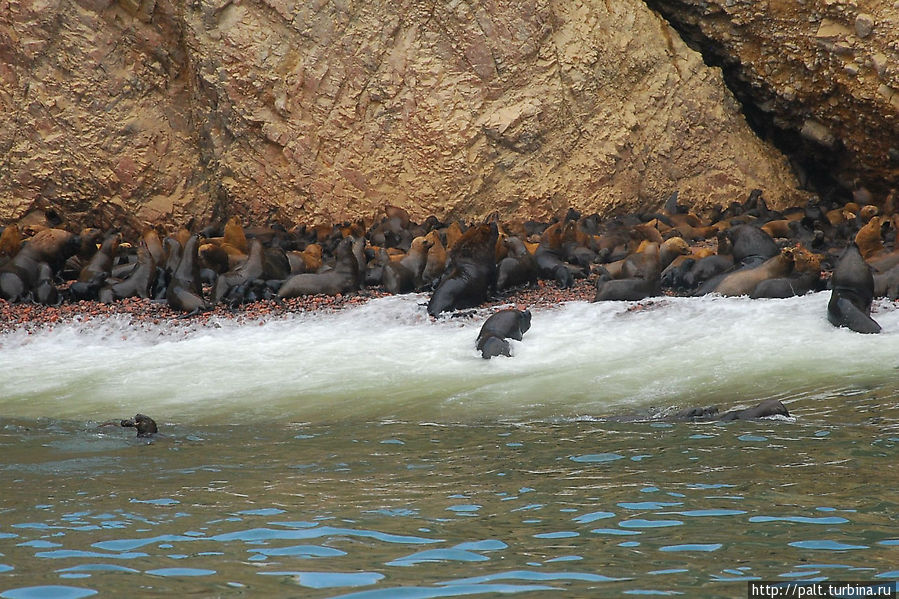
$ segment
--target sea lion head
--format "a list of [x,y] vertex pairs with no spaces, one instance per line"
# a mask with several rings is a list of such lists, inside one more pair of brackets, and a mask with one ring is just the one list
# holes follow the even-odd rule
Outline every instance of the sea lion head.
[[143,414],[136,414],[134,418],[122,420],[120,424],[122,427],[135,428],[137,429],[137,437],[148,437],[157,433],[158,433],[158,427],[153,419]]

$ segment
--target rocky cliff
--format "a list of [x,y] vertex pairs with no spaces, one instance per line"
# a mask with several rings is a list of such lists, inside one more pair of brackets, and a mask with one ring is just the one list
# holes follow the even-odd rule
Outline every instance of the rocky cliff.
[[745,105],[748,116],[761,136],[772,141],[791,157],[803,179],[822,188],[842,188],[879,201],[899,186],[899,3],[892,0],[824,0],[785,2],[770,0],[646,0],[674,24],[693,48],[701,49],[707,61],[723,68],[727,83]]
[[[497,210],[504,217],[543,217],[568,205],[602,213],[659,206],[670,191],[680,189],[682,202],[702,206],[744,198],[750,188],[763,187],[770,204],[781,205],[804,199],[785,157],[752,132],[717,68],[705,66],[699,53],[687,47],[669,24],[639,0],[525,0],[474,2],[382,2],[255,0],[1,0],[0,11],[0,222],[12,222],[35,207],[56,209],[69,223],[141,225],[145,222],[181,223],[194,216],[204,223],[235,212],[255,221],[313,222],[376,215],[385,203],[400,205],[419,218],[427,214],[475,218]],[[834,137],[844,132],[818,119]]]

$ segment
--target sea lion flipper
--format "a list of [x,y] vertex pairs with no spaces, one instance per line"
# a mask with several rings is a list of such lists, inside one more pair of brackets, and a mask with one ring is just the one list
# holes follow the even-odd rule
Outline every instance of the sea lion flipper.
[[844,298],[837,298],[833,304],[835,308],[836,314],[830,313],[828,315],[838,318],[839,322],[835,323],[832,317],[831,322],[840,326],[845,326],[858,333],[876,334],[881,332],[881,326],[869,316],[862,311],[852,302],[848,299]]

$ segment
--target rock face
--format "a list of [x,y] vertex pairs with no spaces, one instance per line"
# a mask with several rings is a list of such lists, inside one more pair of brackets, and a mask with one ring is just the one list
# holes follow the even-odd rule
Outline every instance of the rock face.
[[[658,207],[672,190],[679,189],[681,202],[701,207],[743,199],[750,188],[762,187],[771,206],[804,200],[785,158],[752,133],[717,69],[707,67],[664,21],[638,0],[524,0],[450,3],[248,0],[7,0],[0,18],[0,222],[11,222],[35,207],[53,207],[70,223],[141,225],[145,222],[184,223],[191,215],[208,222],[235,213],[256,221],[317,222],[375,216],[386,202],[401,206],[418,218],[428,214],[474,218],[496,211],[503,217],[542,218],[568,205],[602,214]],[[835,137],[844,134],[821,117],[821,125]],[[876,14],[868,39],[881,36]]]
[[827,185],[829,178],[849,191],[868,188],[874,201],[881,201],[892,189],[899,188],[899,3],[892,0],[816,0],[809,2],[778,2],[766,0],[646,0],[674,24],[693,47],[701,47],[709,63],[721,65],[729,84],[746,104],[753,123],[803,166],[807,177]]

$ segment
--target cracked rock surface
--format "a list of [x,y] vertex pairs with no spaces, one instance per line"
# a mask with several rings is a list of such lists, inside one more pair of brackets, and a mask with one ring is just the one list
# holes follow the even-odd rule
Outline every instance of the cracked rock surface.
[[807,169],[824,171],[846,190],[868,189],[874,201],[882,200],[893,189],[899,188],[899,2],[892,0],[817,0],[799,1],[753,0],[647,0],[679,29],[691,45],[702,48],[710,62],[723,66],[730,84],[757,115],[759,124],[773,138],[779,138],[788,152]]
[[[523,0],[475,2],[296,2],[280,0],[2,0],[0,28],[0,222],[12,222],[35,207],[54,207],[71,224],[183,223],[193,215],[205,220],[235,213],[259,223],[269,218],[308,223],[371,217],[386,203],[402,206],[418,219],[430,214],[476,218],[495,212],[505,218],[542,218],[568,205],[602,214],[658,207],[672,190],[680,189],[680,202],[700,207],[743,199],[750,188],[763,188],[770,205],[780,206],[806,200],[785,157],[751,131],[717,68],[707,67],[662,18],[638,0]],[[823,122],[809,135],[842,137],[842,131]],[[872,39],[880,35],[876,14],[872,26],[863,19],[856,25]]]

